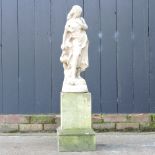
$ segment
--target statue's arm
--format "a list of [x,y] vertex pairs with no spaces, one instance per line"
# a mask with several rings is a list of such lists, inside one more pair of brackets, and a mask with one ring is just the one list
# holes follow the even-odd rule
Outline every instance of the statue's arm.
[[70,47],[70,38],[71,40],[70,32],[72,32],[73,31],[71,27],[69,26],[71,25],[66,24],[63,36],[63,41],[62,42],[61,49],[63,50],[68,47]]
[[66,23],[64,31],[62,43],[61,48],[63,51],[65,48],[65,43],[67,38],[68,28],[68,23]]
[[83,17],[81,17],[82,25],[82,26],[84,30],[88,29],[88,26],[85,21]]
[[62,45],[61,46],[62,50],[66,48],[64,47],[70,46],[69,43],[69,42],[71,38],[70,33],[72,33],[74,30],[71,25],[73,23],[67,22],[65,26],[63,37]]
[[61,46],[61,48],[63,51],[65,47],[64,46],[67,34],[67,32],[68,31],[64,30],[63,38]]

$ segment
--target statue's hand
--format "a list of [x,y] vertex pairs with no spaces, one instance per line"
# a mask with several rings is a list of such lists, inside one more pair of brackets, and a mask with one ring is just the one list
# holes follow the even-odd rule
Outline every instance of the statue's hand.
[[66,43],[61,45],[61,49],[64,50],[72,47],[72,44],[70,42],[66,42]]
[[60,58],[60,62],[64,63],[63,62],[63,57],[61,56]]
[[63,50],[65,49],[65,45],[63,43],[61,46],[62,51]]

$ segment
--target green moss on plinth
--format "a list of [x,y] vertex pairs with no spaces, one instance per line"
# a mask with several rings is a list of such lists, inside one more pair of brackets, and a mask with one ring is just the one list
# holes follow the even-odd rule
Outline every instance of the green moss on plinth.
[[59,151],[63,152],[67,152],[82,151],[92,151],[96,150],[96,141],[95,132],[93,130],[89,129],[63,129],[65,130],[58,129],[57,133],[58,135],[58,143]]
[[76,151],[94,151],[96,148],[96,140],[95,133],[91,128],[92,124],[91,119],[91,94],[89,93],[61,93],[61,125],[59,129],[57,130],[58,140],[58,145],[59,151],[69,152]]
[[91,128],[91,94],[89,93],[61,93],[61,127],[62,129],[75,128]]

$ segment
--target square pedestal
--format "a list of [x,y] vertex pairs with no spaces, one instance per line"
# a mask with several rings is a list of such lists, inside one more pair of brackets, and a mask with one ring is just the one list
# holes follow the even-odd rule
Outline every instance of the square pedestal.
[[96,141],[95,132],[93,130],[89,129],[65,129],[63,130],[59,129],[57,130],[58,138],[58,146],[59,151],[67,152],[82,151],[92,151],[96,150]]
[[96,149],[96,140],[95,133],[91,128],[92,125],[91,120],[91,94],[89,93],[61,93],[61,125],[59,129],[57,130],[58,140],[58,145],[59,151],[92,151]]

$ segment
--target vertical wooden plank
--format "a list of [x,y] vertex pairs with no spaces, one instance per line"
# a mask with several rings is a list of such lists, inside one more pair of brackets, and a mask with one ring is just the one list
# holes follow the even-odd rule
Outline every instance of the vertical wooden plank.
[[1,15],[2,11],[2,0],[0,0],[0,114],[3,113],[3,75],[2,71],[3,73],[2,62],[2,32],[1,34],[2,26],[2,17],[1,19],[2,13]]
[[117,0],[117,46],[117,65],[118,85],[118,113],[129,113],[133,112],[133,65],[133,51],[132,32],[132,0],[123,0]]
[[17,113],[18,111],[18,44],[17,25],[17,0],[12,1],[8,0],[2,0],[2,45],[2,50],[3,56],[2,54],[3,70],[3,93],[4,109],[4,113]]
[[150,49],[150,112],[155,112],[155,16],[154,18],[155,11],[154,6],[155,8],[155,1],[153,0],[149,0],[149,34],[150,40],[149,38],[150,42],[149,41]]
[[149,112],[149,106],[148,102],[149,94],[149,84],[148,73],[149,69],[148,52],[148,1],[146,0],[134,0],[133,3],[133,23],[134,43],[134,66],[133,64],[134,70],[134,111],[132,112]]
[[81,5],[79,6],[83,7],[83,1],[85,0],[66,0],[67,10],[67,12],[71,9],[73,5]]
[[[83,8],[84,0],[66,0],[67,10],[67,14],[69,12],[73,5],[78,5],[82,7]],[[83,10],[83,11],[84,11],[85,10]]]
[[51,87],[51,56],[51,45],[50,22],[50,0],[43,0],[45,1],[40,0],[36,0],[35,3],[35,72],[36,100],[36,108],[35,106],[36,113],[47,113],[51,112]]
[[101,0],[101,7],[100,5],[101,11],[101,34],[102,38],[101,43],[101,50],[102,48],[101,55],[101,95],[102,111],[105,113],[117,113],[117,82],[116,75],[117,77],[116,70],[116,64],[117,66],[116,59],[116,44],[115,37],[117,33],[116,32],[116,0],[108,0],[110,1],[105,0]]
[[35,69],[34,67],[35,63],[35,57],[34,53],[35,49],[34,44],[34,0],[19,0],[18,3],[18,13],[19,41],[19,96],[20,106],[19,104],[20,113],[34,113],[35,99],[35,88],[34,83],[35,75],[34,77]]
[[59,59],[61,54],[61,50],[60,45],[61,47],[62,37],[66,20],[66,14],[67,16],[66,8],[67,10],[66,1],[64,0],[52,0],[51,11],[51,24],[52,48],[52,112],[57,113],[60,111],[60,95],[63,79],[63,67]]
[[86,71],[85,74],[86,80],[88,87],[89,90],[92,94],[92,106],[93,112],[98,113],[102,112],[101,111],[100,92],[100,52],[100,40],[99,36],[100,32],[100,21],[99,0],[92,0],[91,2],[89,1],[84,1],[84,17],[88,26],[88,30],[87,32],[89,40],[89,67]]

